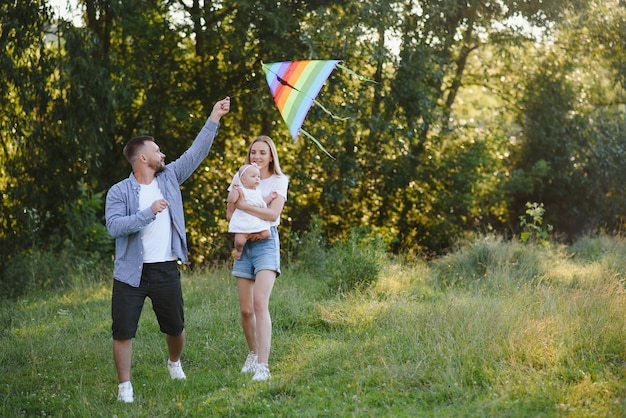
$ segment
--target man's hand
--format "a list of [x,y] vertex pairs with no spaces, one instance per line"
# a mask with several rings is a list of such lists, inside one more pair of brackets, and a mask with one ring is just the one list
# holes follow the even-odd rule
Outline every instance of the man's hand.
[[209,118],[214,122],[218,123],[222,116],[226,115],[230,109],[230,97],[226,97],[226,98],[222,100],[217,102],[214,106]]
[[169,206],[169,202],[167,200],[163,199],[159,199],[159,200],[154,201],[151,206],[152,212],[156,215],[164,210]]

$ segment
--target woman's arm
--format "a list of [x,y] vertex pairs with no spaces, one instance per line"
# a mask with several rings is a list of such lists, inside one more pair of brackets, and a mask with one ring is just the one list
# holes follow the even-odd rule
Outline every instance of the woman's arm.
[[245,199],[238,199],[235,206],[239,209],[267,221],[274,222],[279,218],[283,209],[285,202],[285,198],[279,195],[272,200],[270,204],[267,208],[263,208],[251,205],[245,202]]

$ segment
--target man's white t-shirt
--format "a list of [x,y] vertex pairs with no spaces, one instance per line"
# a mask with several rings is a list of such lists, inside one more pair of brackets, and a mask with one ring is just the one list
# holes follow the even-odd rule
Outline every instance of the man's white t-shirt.
[[[142,229],[140,234],[143,245],[143,263],[152,263],[168,261],[172,261],[176,259],[172,252],[171,246],[172,228],[170,215],[168,206],[163,211],[157,214],[155,220]],[[163,195],[159,189],[156,177],[149,186],[141,184],[139,195],[139,211],[149,208],[155,200],[163,199]]]

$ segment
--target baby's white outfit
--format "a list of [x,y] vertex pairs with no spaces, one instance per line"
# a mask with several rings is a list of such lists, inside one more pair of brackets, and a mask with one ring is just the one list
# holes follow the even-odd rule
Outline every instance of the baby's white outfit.
[[[269,230],[271,223],[256,216],[239,209],[235,209],[230,219],[228,232],[233,233],[253,233],[265,230]],[[268,206],[263,199],[261,191],[258,189],[248,189],[242,186],[239,188],[243,193],[246,203],[255,206],[265,208]]]

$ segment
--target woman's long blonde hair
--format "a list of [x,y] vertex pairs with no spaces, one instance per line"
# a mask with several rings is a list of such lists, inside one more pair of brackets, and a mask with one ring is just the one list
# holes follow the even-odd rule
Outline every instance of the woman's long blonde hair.
[[269,146],[272,158],[272,162],[271,160],[268,167],[270,174],[282,176],[284,174],[281,169],[275,144],[269,136],[265,135],[259,135],[253,139],[249,146],[248,152],[246,158],[246,164],[251,164],[250,155],[251,150],[253,145],[258,142],[265,142]]

